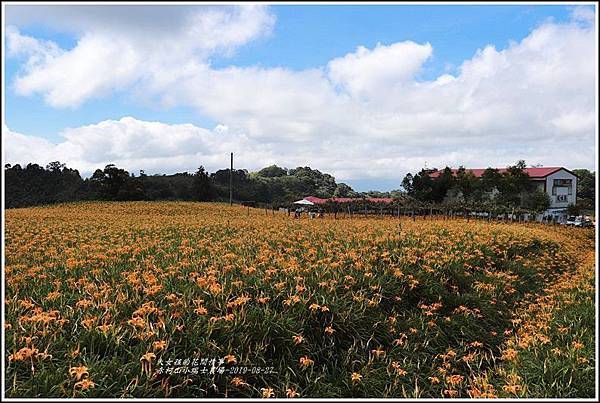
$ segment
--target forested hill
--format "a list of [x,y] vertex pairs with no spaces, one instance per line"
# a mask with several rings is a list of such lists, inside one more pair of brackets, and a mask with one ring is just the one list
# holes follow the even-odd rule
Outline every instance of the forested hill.
[[[6,208],[85,200],[187,200],[210,201],[229,200],[229,169],[220,170],[209,174],[202,166],[194,173],[183,172],[170,175],[146,175],[142,170],[137,176],[113,165],[108,165],[103,169],[97,169],[91,177],[83,179],[78,171],[67,167],[59,162],[53,162],[44,167],[36,164],[5,166],[5,204]],[[325,198],[332,197],[356,197],[363,196],[381,197],[399,195],[399,191],[394,192],[356,192],[349,186],[343,183],[337,183],[332,175],[307,167],[288,169],[273,165],[254,172],[241,169],[233,171],[233,197],[236,202],[245,201],[253,201],[261,204],[282,205],[309,195],[313,195]]]
[[[334,197],[398,197],[404,195],[421,202],[438,204],[451,202],[473,204],[488,203],[509,208],[518,207],[536,211],[544,211],[550,203],[547,195],[532,188],[528,175],[523,170],[526,166],[523,160],[502,173],[489,167],[483,181],[461,171],[454,177],[448,168],[436,178],[430,177],[431,170],[423,169],[414,175],[409,173],[402,180],[398,177],[398,183],[402,190],[357,192],[345,183],[337,183],[334,176],[309,167],[284,168],[273,165],[254,172],[243,169],[233,170],[233,198],[235,202],[253,202],[259,206],[283,206],[309,195],[325,198]],[[137,176],[113,165],[108,165],[95,171],[91,177],[83,179],[77,170],[69,168],[57,161],[42,167],[36,164],[5,166],[5,207],[9,208],[85,200],[164,200],[229,201],[230,169],[223,169],[209,174],[201,165],[195,173],[186,172],[169,175],[147,175],[141,170]],[[577,192],[577,205],[574,210],[593,211],[595,203],[595,174],[585,169],[575,169],[574,174],[578,175]]]

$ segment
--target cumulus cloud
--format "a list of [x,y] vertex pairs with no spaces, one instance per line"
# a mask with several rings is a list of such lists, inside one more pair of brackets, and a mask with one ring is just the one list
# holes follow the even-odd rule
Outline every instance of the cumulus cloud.
[[419,45],[411,42],[378,46],[371,50],[359,48],[356,52],[331,61],[326,68],[298,71],[283,69],[233,68],[215,70],[208,67],[194,77],[166,88],[163,94],[183,104],[196,106],[201,112],[225,122],[242,126],[256,139],[277,138],[351,142],[360,139],[412,146],[453,145],[460,148],[465,140],[472,145],[502,146],[508,140],[537,141],[543,138],[570,136],[575,141],[593,138],[595,122],[570,126],[568,134],[563,131],[565,120],[557,124],[559,116],[588,116],[596,110],[594,92],[597,66],[594,26],[572,23],[547,23],[537,28],[525,39],[501,50],[488,46],[478,51],[461,65],[456,76],[445,74],[432,81],[419,81],[414,76],[432,51],[428,44]]
[[342,86],[355,97],[368,97],[384,93],[388,90],[390,85],[397,86],[411,82],[419,71],[422,65],[432,55],[432,48],[429,43],[422,45],[409,41],[385,46],[379,43],[371,50],[359,45],[356,52],[347,54],[343,57],[332,60],[328,63],[329,76],[333,82]]
[[186,7],[174,12],[161,13],[165,7],[147,7],[136,9],[130,7],[82,6],[66,9],[62,7],[40,7],[49,13],[45,17],[37,7],[34,14],[27,18],[20,6],[12,6],[8,21],[40,21],[51,26],[58,26],[68,15],[75,21],[79,36],[76,45],[71,49],[60,49],[57,44],[21,34],[15,25],[8,25],[7,40],[10,53],[27,57],[25,67],[14,83],[16,92],[21,95],[42,94],[48,104],[57,107],[77,107],[90,98],[102,96],[114,91],[123,90],[137,83],[154,88],[161,88],[187,75],[189,70],[205,64],[210,56],[220,52],[226,54],[233,52],[235,48],[251,40],[269,33],[274,25],[274,16],[263,6],[195,8]]
[[219,125],[212,130],[198,127],[191,124],[177,124],[171,125],[158,122],[141,121],[132,117],[124,117],[118,120],[107,120],[89,125],[66,129],[60,133],[63,140],[56,144],[35,136],[18,133],[4,127],[5,134],[3,138],[6,152],[4,158],[7,163],[22,164],[33,162],[44,165],[52,161],[59,160],[86,173],[90,173],[111,163],[135,172],[140,169],[157,173],[193,170],[201,165],[214,170],[219,169],[228,161],[230,151],[240,155],[239,162],[245,164],[264,161],[264,155],[257,152],[244,134],[231,130],[223,125]]
[[21,134],[10,130],[8,127],[4,126],[2,138],[4,143],[3,146],[3,160],[8,163],[26,163],[33,162],[45,164],[52,158],[55,151],[55,145],[47,140],[39,137]]
[[[571,21],[560,23],[549,21],[533,29],[527,37],[502,49],[487,45],[461,64],[455,74],[444,74],[432,80],[419,80],[419,71],[436,50],[428,43],[403,42],[380,44],[371,49],[359,45],[354,52],[335,58],[325,65],[299,71],[285,68],[237,67],[214,68],[209,59],[217,52],[226,53],[270,31],[275,20],[270,11],[263,7],[209,8],[170,16],[178,23],[159,20],[156,41],[144,37],[151,16],[143,14],[130,25],[108,20],[105,12],[88,24],[74,27],[81,34],[75,47],[63,50],[53,43],[22,35],[15,27],[7,34],[10,54],[26,58],[24,68],[14,84],[19,94],[41,93],[53,107],[78,106],[92,97],[127,88],[144,99],[155,99],[168,106],[191,106],[220,124],[214,129],[146,122],[128,118],[107,121],[63,131],[64,142],[55,146],[80,166],[96,168],[103,163],[116,162],[130,169],[191,170],[201,163],[213,170],[226,166],[229,151],[236,151],[238,164],[252,170],[273,163],[288,166],[310,165],[334,174],[338,179],[379,178],[400,178],[407,172],[427,166],[466,165],[477,167],[504,166],[522,158],[531,163],[593,168],[594,158],[597,63],[596,27],[588,9],[573,8]],[[25,139],[14,134],[5,144],[24,144]],[[57,17],[27,16],[58,25]],[[47,143],[34,144],[33,149],[48,150]],[[167,36],[164,26],[174,28]]]
[[[118,120],[108,120],[89,125],[64,130],[61,134],[63,140],[58,143],[52,143],[40,137],[18,133],[4,127],[4,163],[24,165],[31,162],[43,165],[58,160],[80,170],[83,175],[89,175],[96,169],[112,163],[133,173],[143,168],[149,174],[157,173],[192,172],[201,164],[211,172],[228,167],[230,151],[235,153],[235,167],[254,170],[273,164],[291,167],[308,165],[332,174],[339,180],[366,179],[395,179],[400,181],[405,172],[415,172],[425,164],[429,167],[461,164],[474,167],[505,166],[508,162],[514,162],[515,153],[511,148],[475,147],[466,145],[459,149],[449,146],[435,145],[435,154],[428,148],[414,148],[408,154],[405,146],[390,144],[384,154],[381,150],[381,145],[373,142],[340,142],[329,140],[318,142],[277,143],[273,142],[257,143],[243,132],[220,124],[211,130],[188,124],[168,124],[138,120],[132,117],[124,117]],[[543,163],[547,165],[584,166],[589,163],[589,147],[585,144],[573,144],[568,138],[557,142],[532,145],[518,144],[521,155],[527,155],[529,163]]]

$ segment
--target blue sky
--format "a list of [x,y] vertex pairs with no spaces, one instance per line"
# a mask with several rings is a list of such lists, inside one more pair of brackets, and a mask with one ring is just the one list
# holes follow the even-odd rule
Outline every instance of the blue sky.
[[388,44],[400,41],[411,40],[419,43],[430,42],[435,48],[434,59],[429,62],[423,74],[424,79],[432,78],[445,71],[446,65],[458,66],[463,60],[472,56],[476,50],[490,44],[505,48],[511,40],[520,40],[529,34],[532,29],[548,19],[565,20],[569,18],[568,6],[515,6],[507,5],[485,6],[470,6],[376,5],[372,6],[352,5],[306,5],[300,6],[282,5],[273,7],[278,21],[272,36],[241,49],[233,60],[218,60],[215,64],[223,66],[230,62],[237,65],[287,66],[298,70],[326,64],[329,60],[353,51],[359,44],[371,48],[379,42]]
[[[139,72],[144,68],[143,63],[137,68],[131,66],[132,72],[128,72],[125,78],[110,82],[111,68],[120,71],[131,67],[113,59],[106,60],[107,67],[98,74],[107,74],[106,83],[99,81],[91,69],[89,73],[98,83],[98,92],[84,93],[74,101],[65,100],[49,101],[49,94],[60,94],[72,87],[55,88],[56,77],[67,80],[69,85],[74,85],[68,77],[62,77],[52,65],[60,56],[45,63],[39,61],[39,45],[32,50],[18,41],[20,48],[9,42],[9,37],[5,34],[5,47],[16,49],[5,60],[5,126],[12,132],[26,136],[48,140],[55,145],[65,143],[64,130],[71,127],[71,142],[85,148],[80,142],[88,138],[103,135],[95,132],[91,134],[80,128],[96,125],[104,121],[118,121],[122,118],[129,116],[140,122],[159,122],[166,125],[190,124],[202,131],[206,130],[214,135],[214,130],[218,125],[227,131],[227,141],[237,142],[235,136],[241,136],[253,152],[245,159],[241,157],[241,162],[253,166],[244,166],[252,170],[259,168],[261,163],[275,163],[283,166],[310,165],[323,171],[331,172],[358,190],[376,189],[383,190],[397,188],[406,171],[414,170],[428,161],[430,165],[442,163],[443,159],[435,158],[441,155],[454,156],[446,159],[449,165],[460,159],[459,154],[464,157],[461,161],[491,165],[495,163],[511,163],[529,155],[532,164],[541,162],[531,158],[539,158],[540,153],[527,143],[518,153],[513,149],[499,149],[493,158],[477,160],[477,148],[486,145],[485,140],[478,144],[471,144],[464,139],[480,135],[472,130],[485,130],[495,132],[495,128],[479,128],[476,123],[470,123],[464,133],[460,123],[449,122],[450,131],[461,132],[454,143],[443,144],[435,155],[428,156],[427,145],[421,144],[415,137],[428,135],[431,142],[436,142],[436,133],[429,128],[432,124],[426,120],[421,126],[408,130],[401,124],[394,126],[397,116],[407,113],[401,103],[389,105],[383,99],[405,94],[409,92],[416,97],[414,102],[419,102],[425,95],[413,94],[409,87],[401,86],[399,92],[384,94],[386,85],[379,82],[375,83],[368,77],[359,77],[358,74],[371,75],[369,68],[364,72],[354,70],[357,58],[375,57],[377,45],[382,47],[381,57],[394,57],[391,66],[406,52],[418,52],[406,54],[406,59],[419,59],[418,67],[406,67],[411,87],[420,87],[420,83],[431,83],[445,74],[454,77],[467,76],[460,68],[467,61],[472,60],[474,65],[481,65],[488,62],[477,56],[477,52],[492,44],[497,53],[491,56],[494,60],[502,57],[502,50],[509,48],[511,43],[516,47],[542,27],[557,27],[576,31],[572,40],[582,41],[587,30],[596,28],[589,18],[590,11],[594,16],[594,9],[588,6],[586,11],[574,13],[574,7],[562,5],[459,5],[301,5],[274,5],[242,17],[236,22],[236,11],[223,11],[227,18],[218,17],[227,27],[208,24],[209,29],[228,29],[232,34],[234,44],[200,45],[192,44],[190,57],[196,57],[201,68],[190,68],[193,73],[182,73],[180,78],[167,88],[154,89],[158,86],[156,77],[146,81],[146,77],[156,74],[157,69],[163,69],[167,76],[172,66],[163,66],[159,63],[147,72]],[[133,47],[140,50],[134,55],[147,55],[143,49],[144,43],[132,34],[131,45],[126,43],[130,30],[115,24],[113,29],[105,23],[105,16],[93,10],[70,14],[62,11],[48,13],[40,8],[39,13],[29,13],[9,5],[5,24],[18,30],[18,38],[31,38],[39,43],[52,42],[65,53],[73,53],[70,60],[74,60],[78,51],[84,49],[79,41],[85,36],[92,38],[96,35],[99,40],[122,28],[125,48]],[[347,62],[341,63],[340,77],[330,73],[328,80],[335,84],[334,92],[339,98],[327,93],[316,103],[321,111],[325,105],[335,105],[339,102],[345,104],[329,111],[317,124],[309,111],[296,111],[294,106],[268,112],[248,110],[248,104],[269,103],[269,100],[256,99],[258,93],[274,84],[271,77],[282,69],[289,78],[279,82],[273,102],[278,102],[279,96],[286,102],[290,99],[306,99],[322,88],[323,84],[307,76],[316,69],[334,71],[331,62],[347,55],[355,55],[359,46],[366,48],[366,55],[352,58],[354,65],[349,66]],[[223,165],[219,167],[219,157],[204,151],[186,159],[184,155],[170,155],[179,163],[168,163],[162,170],[159,163],[151,163],[145,167],[152,155],[145,155],[137,161],[124,151],[122,161],[132,170],[145,169],[150,171],[169,172],[194,169],[192,162],[180,162],[184,160],[195,162],[203,156],[207,158],[205,165],[215,170],[227,164],[223,157]],[[362,154],[378,157],[378,150],[387,148],[388,141],[379,134],[379,125],[391,133],[398,132],[392,140],[394,155],[382,153],[376,165],[380,168],[369,171],[370,166],[344,166],[344,153],[336,155],[330,165],[325,145],[311,148],[310,144],[318,141],[331,142],[337,151],[345,144],[349,144],[349,153],[355,161]],[[231,77],[227,82],[240,80],[240,87],[244,89],[234,100],[241,105],[231,108],[231,100],[225,99],[219,88],[210,88],[197,77],[208,75]],[[344,126],[330,120],[344,119],[343,114],[357,110],[365,114],[355,126],[364,124],[366,128],[364,134],[349,135],[344,138]],[[573,142],[586,138],[588,148],[594,144],[589,142],[593,136],[589,125],[583,129],[567,127],[568,134],[574,136]],[[94,163],[107,162],[103,159],[85,158],[87,149],[70,156],[73,163],[80,162],[82,172]],[[178,37],[169,38],[168,21],[164,30],[148,31],[148,36],[157,35],[167,43],[170,50],[177,46]],[[89,18],[97,24],[97,29],[74,28],[69,20]],[[588,157],[570,162],[572,168],[584,167],[593,168],[593,153]],[[556,121],[561,128],[586,112],[577,110]],[[416,45],[405,50],[398,49],[398,53],[385,52],[391,45],[408,42]],[[514,51],[514,64],[520,66],[521,61],[517,58],[526,51],[540,51],[523,45],[519,51]],[[182,41],[203,41],[203,37],[182,32]],[[523,130],[531,124],[532,117],[515,115],[515,121],[523,121]],[[396,76],[388,71],[383,71],[386,80],[406,80],[404,75]],[[557,96],[570,94],[571,88],[547,90]],[[272,127],[265,121],[274,116],[286,122]],[[440,105],[433,119],[443,112],[442,121],[449,111],[447,105]],[[505,134],[498,128],[498,136],[515,135],[519,128],[510,127]],[[204,97],[204,90],[215,98],[215,105],[208,100],[198,101],[197,97]],[[556,149],[564,147],[563,139],[552,131],[551,136],[557,138]],[[368,120],[373,116],[378,116],[381,108],[387,113],[372,124]],[[15,83],[18,76],[25,77],[21,90],[17,91]],[[33,69],[28,70],[25,65],[33,56],[37,57]],[[305,160],[300,154],[290,158],[285,157],[295,149],[302,150]],[[119,160],[118,150],[104,153]],[[422,109],[423,116],[431,115],[424,102]],[[251,19],[257,19],[256,25],[243,27]],[[557,163],[565,164],[570,161],[541,161],[547,164]],[[28,155],[18,155],[15,151],[10,158],[26,158]],[[307,88],[307,95],[298,93],[305,84]],[[251,74],[269,77],[263,82]],[[327,130],[337,131],[331,138],[327,138]],[[107,133],[106,140],[115,139],[116,134]],[[58,150],[73,150],[70,143]],[[289,127],[291,132],[284,135],[279,131]],[[560,47],[561,51],[572,45],[567,43]],[[116,49],[111,55],[118,55],[122,50]],[[137,141],[143,141],[143,135],[136,136]],[[210,37],[210,33],[203,29],[202,34]],[[39,158],[44,155],[41,151],[34,155]],[[192,6],[188,14],[197,13]],[[135,123],[140,126],[139,130],[145,130],[142,123]],[[146,29],[140,21],[140,32]],[[206,146],[210,140],[197,143]],[[114,51],[102,46],[99,50]],[[261,154],[261,147],[270,152]],[[134,24],[136,13],[133,9],[132,13]],[[292,89],[284,88],[288,81]],[[399,159],[398,154],[405,155],[404,160]],[[577,19],[573,14],[586,16]],[[223,101],[223,109],[216,106]],[[358,143],[365,144],[363,149],[359,148]],[[397,70],[402,70],[404,64],[400,64]],[[553,117],[557,111],[548,111]],[[592,123],[594,132],[596,124],[595,119]],[[60,64],[68,69],[72,65]],[[585,99],[589,98],[589,94],[582,94]],[[198,88],[198,92],[193,93],[192,88]],[[87,84],[84,77],[81,86]],[[82,72],[80,67],[74,74]],[[256,88],[245,88],[254,84]],[[315,91],[309,91],[313,84]],[[373,114],[369,108],[376,108]],[[302,130],[294,133],[299,126]],[[239,30],[235,24],[243,26]],[[390,81],[390,85],[395,85],[395,81]],[[540,112],[532,111],[532,116]],[[428,54],[427,43],[431,49]],[[467,96],[460,96],[462,101]],[[238,38],[247,34],[242,40]],[[461,114],[465,108],[460,108]],[[316,159],[315,154],[321,155]]]
[[[431,79],[447,70],[454,71],[462,61],[472,56],[476,50],[490,44],[503,49],[512,40],[520,40],[529,34],[532,29],[548,19],[565,20],[569,18],[569,8],[561,5],[523,6],[504,5],[488,6],[424,6],[376,5],[372,6],[350,5],[337,6],[327,5],[275,5],[272,9],[278,20],[272,34],[240,48],[233,57],[218,57],[210,60],[216,68],[234,65],[243,66],[286,67],[298,70],[324,65],[330,60],[355,50],[358,45],[373,47],[379,42],[385,44],[408,40],[420,43],[429,42],[435,47],[434,56],[426,65],[422,74],[422,79]],[[21,60],[7,57],[5,66],[6,122],[11,129],[24,133],[36,133],[58,142],[58,132],[66,127],[74,127],[111,118],[131,115],[144,120],[159,120],[166,123],[191,123],[206,127],[216,123],[191,108],[162,108],[145,106],[121,94],[90,102],[75,110],[62,111],[45,105],[41,96],[21,97],[10,90],[10,84],[18,71]],[[20,29],[23,34],[54,41],[65,49],[74,48],[76,36],[39,25],[28,25]]]

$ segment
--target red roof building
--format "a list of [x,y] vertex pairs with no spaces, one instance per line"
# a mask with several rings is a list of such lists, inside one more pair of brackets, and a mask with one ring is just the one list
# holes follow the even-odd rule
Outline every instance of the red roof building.
[[344,203],[365,201],[377,203],[385,203],[387,204],[395,202],[393,198],[344,198],[336,197],[325,199],[313,196],[308,196],[303,199],[313,203],[317,205],[324,204],[328,202]]
[[304,201],[305,200],[312,202],[314,204],[323,204],[325,203],[327,199],[323,199],[318,197],[312,196],[307,196],[309,197],[304,197]]
[[[533,168],[524,168],[523,171],[528,174],[531,180],[539,190],[546,192],[550,198],[550,208],[543,215],[551,215],[558,219],[562,219],[566,218],[566,210],[569,204],[576,204],[577,200],[577,175],[563,167],[535,167]],[[470,172],[476,177],[480,178],[487,169],[465,169],[465,172]],[[444,170],[437,170],[428,174],[432,178],[437,178],[443,175]],[[507,172],[507,168],[498,168],[500,174]],[[453,175],[457,175],[458,169],[450,169]]]

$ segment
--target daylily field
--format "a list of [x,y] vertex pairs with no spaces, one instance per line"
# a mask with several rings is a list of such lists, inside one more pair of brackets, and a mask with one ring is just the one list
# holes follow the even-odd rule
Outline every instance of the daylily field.
[[595,366],[594,307],[594,230],[535,224],[514,224],[479,221],[377,217],[295,219],[282,213],[214,203],[159,202],[87,203],[5,210],[5,217],[4,384],[8,397],[533,397],[594,397]]

